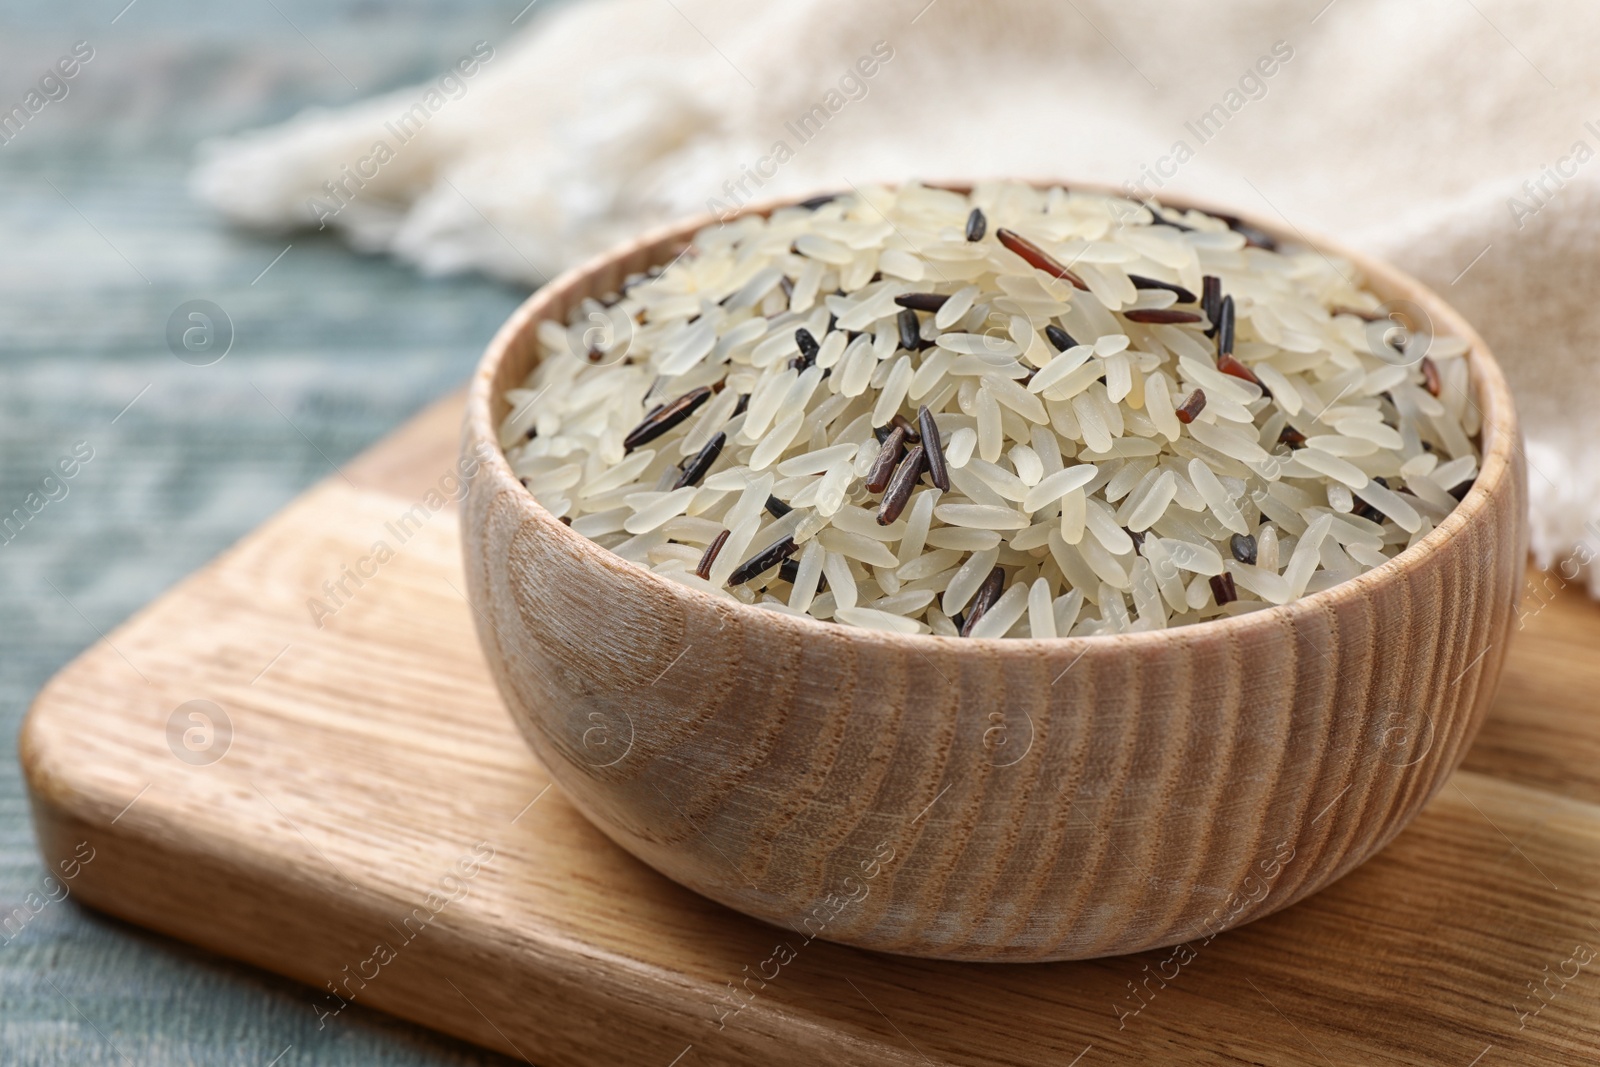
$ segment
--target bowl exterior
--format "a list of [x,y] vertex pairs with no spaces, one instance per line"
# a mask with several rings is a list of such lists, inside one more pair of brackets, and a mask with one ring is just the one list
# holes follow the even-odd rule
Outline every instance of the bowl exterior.
[[1483,472],[1465,502],[1429,538],[1384,568],[1284,607],[1166,632],[1046,641],[981,641],[877,634],[733,605],[652,575],[576,535],[540,508],[517,482],[495,444],[506,388],[520,383],[537,360],[534,327],[680,251],[699,223],[656,235],[568,274],[537,293],[498,335],[474,382],[462,447],[485,460],[472,480],[462,518],[467,579],[481,641],[508,708],[551,777],[605,834],[669,878],[735,909],[812,937],[922,957],[1016,961],[1078,959],[1198,941],[1281,908],[1327,885],[1381,849],[1446,781],[1482,721],[1501,669],[1526,559],[1526,480],[1510,397],[1486,347],[1447,305],[1407,277],[1351,254],[1380,295],[1417,301],[1447,330],[1470,339],[1477,399],[1485,420]]

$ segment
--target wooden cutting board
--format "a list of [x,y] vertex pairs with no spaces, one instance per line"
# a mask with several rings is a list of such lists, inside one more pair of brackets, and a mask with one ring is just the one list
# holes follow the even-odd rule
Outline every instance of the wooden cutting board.
[[128,920],[306,982],[305,1008],[334,1028],[347,1001],[379,1008],[539,1064],[1083,1064],[1595,1064],[1600,1051],[1600,609],[1553,576],[1535,572],[1498,701],[1464,768],[1385,852],[1323,893],[1258,923],[1173,951],[1051,965],[951,964],[873,955],[750,921],[675,886],[610,844],[549,787],[500,705],[475,643],[459,565],[455,511],[437,492],[454,460],[460,398],[432,407],[83,654],[38,695],[20,739],[42,851],[80,900]]

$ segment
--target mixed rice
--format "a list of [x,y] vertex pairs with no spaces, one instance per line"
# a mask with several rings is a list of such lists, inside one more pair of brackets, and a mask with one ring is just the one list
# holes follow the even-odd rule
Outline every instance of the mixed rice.
[[926,186],[871,188],[704,228],[674,263],[628,280],[620,294],[576,308],[569,324],[540,323],[543,358],[523,389],[511,389],[500,439],[514,470],[541,505],[582,535],[665,578],[762,608],[899,633],[1041,638],[1157,629],[1279,605],[1375,568],[1427,534],[1456,505],[1476,475],[1480,415],[1470,399],[1465,341],[1430,333],[1362,288],[1352,265],[1288,246],[1236,220],[1100,195],[995,182],[964,194]]

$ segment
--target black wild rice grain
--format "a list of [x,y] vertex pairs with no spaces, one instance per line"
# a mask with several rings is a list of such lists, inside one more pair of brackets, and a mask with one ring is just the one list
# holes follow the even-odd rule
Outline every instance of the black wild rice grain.
[[890,425],[904,430],[907,445],[913,445],[921,443],[922,439],[917,427],[903,416],[898,413],[891,418]]
[[1046,336],[1052,346],[1056,348],[1058,352],[1063,352],[1072,347],[1076,346],[1077,342],[1062,328],[1052,322],[1045,327]]
[[726,584],[730,586],[744,584],[780,563],[798,549],[793,536],[786,536],[754,555],[736,568],[730,576]]
[[816,196],[801,202],[797,206],[804,209],[813,211],[835,200],[841,194],[835,193],[829,193]]
[[950,482],[939,431],[933,415],[925,405],[919,409],[918,423],[931,478],[935,485],[942,491],[949,492]]
[[1245,564],[1254,566],[1257,562],[1257,542],[1254,536],[1246,534],[1236,534],[1230,538],[1230,547],[1233,557],[1238,561]]
[[572,524],[572,519],[568,516],[563,516],[558,520],[564,525],[570,527]]
[[647,271],[630,275],[620,287],[619,296],[626,296],[635,285],[651,280],[660,275],[663,268],[659,265],[650,267]]
[[1222,295],[1221,290],[1221,281],[1219,277],[1210,275],[1204,275],[1202,281],[1202,288],[1201,307],[1208,320],[1211,324],[1205,332],[1208,337],[1215,337]]
[[664,434],[683,422],[714,394],[711,386],[701,386],[654,410],[624,438],[624,451],[630,451]]
[[[1359,493],[1354,493],[1353,498],[1356,504],[1353,513],[1357,516],[1380,524],[1385,521],[1385,515],[1378,509],[1360,497]],[[1389,485],[1388,481],[1382,476],[1374,476],[1370,480],[1387,489]]]
[[1136,289],[1157,290],[1164,290],[1174,293],[1179,303],[1194,303],[1196,299],[1194,293],[1183,286],[1129,273],[1128,277]]
[[1164,225],[1178,230],[1182,232],[1192,232],[1194,227],[1165,218],[1157,207],[1147,202],[1146,206],[1151,214],[1151,225]]
[[1217,323],[1217,350],[1219,355],[1232,355],[1234,347],[1235,333],[1235,304],[1232,296],[1228,295],[1220,302]]
[[703,580],[708,580],[710,570],[717,556],[728,539],[730,532],[725,527],[707,547],[694,573]]
[[698,484],[716,461],[726,443],[726,432],[718,432],[700,451],[682,465],[681,473],[672,488],[676,489]]
[[794,510],[791,506],[770,494],[764,506],[765,510],[775,518],[780,518]]
[[820,345],[808,329],[801,327],[796,329],[794,336],[800,353],[800,370],[812,366],[820,349]]
[[900,462],[884,492],[876,521],[882,526],[890,525],[899,517],[915,487],[925,466],[925,453],[922,445],[916,445],[909,450]]
[[889,430],[867,475],[864,483],[867,490],[872,493],[881,493],[887,487],[904,445],[905,437],[904,430],[899,427],[894,427]]
[[1424,378],[1425,387],[1430,394],[1437,397],[1442,393],[1442,379],[1437,366],[1429,357],[1423,356],[1420,362],[1420,368]]
[[[779,566],[778,578],[793,585],[798,576],[799,562],[792,558],[786,558]],[[817,593],[828,591],[829,586],[825,575],[818,575],[816,589]]]
[[1254,372],[1230,353],[1224,353],[1218,357],[1216,365],[1218,370],[1223,373],[1254,384],[1261,388],[1264,393],[1268,391]]
[[1269,251],[1275,251],[1279,248],[1278,241],[1273,236],[1253,225],[1246,222],[1235,216],[1225,215],[1216,216],[1223,221],[1235,232],[1246,238],[1247,245],[1260,248]]
[[987,231],[987,222],[986,217],[980,208],[974,207],[967,218],[965,229],[965,237],[968,242],[976,242],[982,240]]
[[1209,577],[1209,584],[1215,599],[1219,607],[1237,600],[1237,594],[1236,585],[1232,574],[1226,573]]
[[897,317],[897,323],[899,334],[899,344],[901,348],[911,351],[919,350],[920,344],[920,323],[916,312],[909,308],[902,308]]
[[1128,321],[1147,324],[1182,324],[1200,322],[1203,318],[1197,313],[1172,309],[1132,309],[1121,313]]
[[1190,424],[1201,412],[1205,408],[1206,398],[1203,390],[1197,388],[1190,394],[1176,410],[1176,416],[1181,423]]
[[974,626],[1000,598],[1003,592],[1005,577],[1003,569],[997,566],[990,573],[974,595],[959,631],[961,637],[969,637]]
[[1008,229],[1002,228],[996,231],[996,235],[1001,244],[1033,267],[1059,279],[1066,280],[1080,290],[1088,291],[1087,285],[1079,276],[1031,241]]
[[1278,443],[1288,445],[1291,450],[1304,446],[1306,439],[1305,435],[1292,427],[1286,425],[1280,432]]
[[747,411],[750,398],[750,393],[741,394],[731,417],[736,417],[743,414]]
[[948,295],[929,293],[910,293],[901,295],[895,298],[894,302],[902,308],[929,313],[938,312],[949,298]]

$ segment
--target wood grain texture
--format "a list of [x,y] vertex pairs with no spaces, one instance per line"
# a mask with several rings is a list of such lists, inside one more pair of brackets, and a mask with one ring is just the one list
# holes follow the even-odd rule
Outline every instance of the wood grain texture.
[[[609,843],[546,778],[506,714],[476,646],[451,515],[437,514],[320,630],[305,607],[325,579],[361,556],[418,497],[349,486],[337,478],[315,490],[92,649],[39,694],[21,741],[44,857],[54,864],[87,839],[98,852],[73,885],[75,897],[115,915],[306,982],[306,1014],[338,1007],[318,991],[352,982],[354,999],[543,1065],[668,1064],[915,1064],[1101,1064],[1466,1064],[1492,1046],[1480,1064],[1592,1064],[1600,1013],[1592,965],[1539,1006],[1528,988],[1561,971],[1576,945],[1600,946],[1600,805],[1477,773],[1459,773],[1387,850],[1323,892],[1272,917],[1214,937],[1196,932],[1181,965],[1171,951],[1072,963],[976,966],[865,953],[747,920],[669,882]],[[1542,612],[1512,646],[1506,688],[1490,716],[1562,718],[1592,746],[1600,734],[1593,715],[1514,687],[1557,641],[1600,638],[1600,608],[1574,602],[1564,618]],[[209,767],[175,759],[165,732],[172,708],[197,697],[219,702],[234,723],[232,748]],[[465,889],[408,942],[397,930],[482,841],[495,850]],[[391,455],[393,471],[449,460],[454,446],[409,441]],[[1576,656],[1562,662],[1563,689],[1600,688],[1600,661]],[[349,978],[382,941],[397,955],[363,986]],[[760,980],[780,942],[795,952],[774,980]],[[1267,891],[1267,902],[1288,893],[1298,853]],[[123,653],[142,665],[153,685],[132,684]],[[1572,790],[1600,788],[1593,764]]]
[[533,296],[497,335],[471,386],[463,450],[487,457],[462,513],[468,589],[491,670],[516,722],[561,789],[615,842],[676,881],[746,914],[860,947],[944,959],[1027,961],[1077,959],[1150,949],[1265,916],[1329,885],[1384,847],[1446,782],[1481,722],[1501,671],[1526,556],[1526,486],[1519,431],[1504,380],[1481,338],[1437,296],[1396,270],[1341,249],[1380,297],[1423,305],[1440,332],[1466,338],[1484,427],[1482,471],[1468,498],[1425,540],[1381,569],[1283,607],[1173,631],[1045,641],[904,636],[797,619],[712,597],[629,564],[558,523],[521,487],[495,444],[507,389],[522,384],[537,359],[536,324],[614,291],[628,274],[676,257],[705,219],[654,235],[566,274]]

